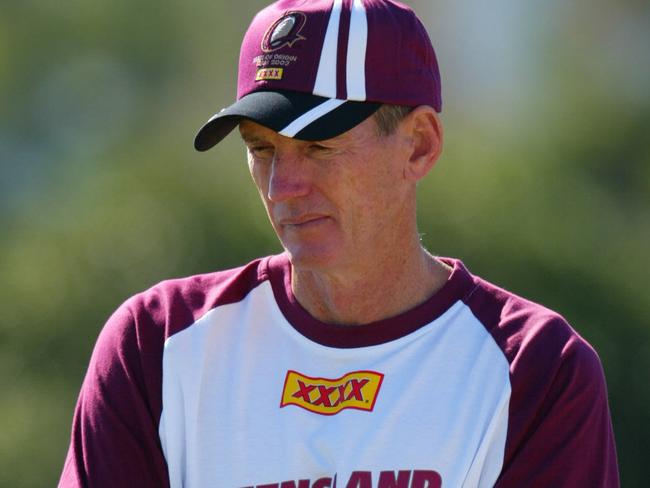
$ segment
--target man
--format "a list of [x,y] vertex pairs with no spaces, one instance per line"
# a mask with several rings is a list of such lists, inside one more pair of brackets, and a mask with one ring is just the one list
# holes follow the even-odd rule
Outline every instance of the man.
[[459,260],[434,257],[421,246],[416,225],[416,186],[438,159],[442,146],[440,80],[435,55],[423,26],[411,10],[389,0],[282,0],[259,12],[241,44],[237,102],[215,115],[197,134],[195,148],[206,151],[237,126],[247,149],[250,172],[286,253],[257,260],[241,268],[164,282],[128,300],[111,316],[97,343],[75,412],[72,440],[60,486],[128,486],[312,488],[339,487],[618,487],[615,451],[602,368],[594,351],[559,315],[471,275]]

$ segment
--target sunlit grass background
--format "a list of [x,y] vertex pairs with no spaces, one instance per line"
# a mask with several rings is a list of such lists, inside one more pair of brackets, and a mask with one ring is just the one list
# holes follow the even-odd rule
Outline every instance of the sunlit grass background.
[[[127,297],[163,279],[228,267],[280,250],[247,175],[242,148],[234,136],[206,155],[192,151],[192,136],[203,121],[234,98],[238,45],[252,15],[265,3],[258,1],[54,1],[5,0],[0,8],[0,263],[2,273],[0,342],[0,486],[54,486],[67,448],[73,408],[94,341],[108,314]],[[435,0],[411,2],[430,32],[442,70],[446,143],[443,158],[420,188],[420,226],[426,246],[435,253],[459,257],[477,274],[561,312],[598,349],[606,371],[624,486],[644,486],[650,477],[647,455],[650,442],[650,321],[648,289],[650,222],[650,4],[636,0],[550,1],[544,2]]]

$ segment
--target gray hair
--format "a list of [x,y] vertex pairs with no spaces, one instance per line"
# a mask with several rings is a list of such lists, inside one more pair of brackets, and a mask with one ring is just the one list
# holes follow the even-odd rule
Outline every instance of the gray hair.
[[377,127],[378,136],[385,137],[391,135],[394,133],[398,125],[415,107],[389,104],[384,104],[373,114]]

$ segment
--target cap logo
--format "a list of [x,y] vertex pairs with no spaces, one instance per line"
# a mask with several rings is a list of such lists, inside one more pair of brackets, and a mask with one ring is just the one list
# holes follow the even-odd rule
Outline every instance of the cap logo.
[[269,28],[263,38],[261,46],[263,52],[271,52],[286,46],[291,47],[297,41],[307,39],[299,34],[306,23],[306,15],[301,12],[289,12],[273,23]]
[[326,415],[334,415],[345,409],[352,409],[372,411],[374,407],[384,375],[373,371],[357,371],[349,373],[337,379],[317,378],[306,376],[295,371],[287,371],[280,407],[284,407],[288,405],[294,405],[315,413]]
[[261,68],[256,71],[256,75],[255,79],[256,81],[269,80],[281,80],[283,76],[283,68],[271,67],[273,68]]

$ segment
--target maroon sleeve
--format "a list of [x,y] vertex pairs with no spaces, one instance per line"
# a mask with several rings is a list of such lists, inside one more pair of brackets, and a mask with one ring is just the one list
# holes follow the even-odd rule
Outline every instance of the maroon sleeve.
[[619,486],[619,479],[613,431],[610,416],[605,379],[601,363],[595,351],[561,316],[537,304],[530,302],[478,279],[478,286],[468,301],[471,309],[486,327],[504,353],[510,365],[511,392],[507,436],[502,470],[495,486],[499,488],[539,487],[568,488],[584,487],[595,488],[615,488]]
[[265,268],[258,259],[241,268],[165,281],[129,299],[111,316],[99,336],[81,390],[75,411],[70,445],[59,484],[59,488],[78,487],[136,487],[140,488],[169,486],[168,470],[162,450],[158,429],[162,410],[162,358],[165,339],[189,326],[215,306],[238,301],[251,289],[267,278]]
[[[161,365],[163,336],[157,337],[152,327],[139,327],[127,305],[123,305],[110,318],[98,338],[79,397],[74,415],[71,440],[59,487],[100,487],[137,486],[141,488],[169,486],[167,467],[161,448],[158,431],[161,408]],[[146,354],[141,353],[146,342]]]
[[[549,381],[535,384],[543,386],[537,391],[531,391],[532,378],[525,374],[513,381],[511,413],[504,466],[496,487],[500,488],[513,487],[567,487],[614,488],[619,486],[616,455],[604,376],[599,359],[589,345],[577,337],[571,339],[562,350],[560,361],[556,366],[552,363],[548,371]],[[527,365],[540,370],[539,365]],[[523,363],[517,367],[527,367]]]

